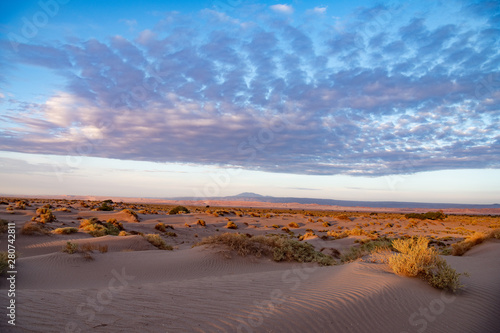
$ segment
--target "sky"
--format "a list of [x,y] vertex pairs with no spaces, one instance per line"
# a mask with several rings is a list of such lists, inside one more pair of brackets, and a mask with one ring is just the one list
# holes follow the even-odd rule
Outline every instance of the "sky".
[[0,3],[0,193],[14,195],[93,195],[137,197],[222,196],[248,192],[277,196],[326,198],[344,200],[441,202],[448,203],[500,203],[500,2],[475,0],[425,1],[272,1],[214,0],[192,1],[118,1],[40,0]]

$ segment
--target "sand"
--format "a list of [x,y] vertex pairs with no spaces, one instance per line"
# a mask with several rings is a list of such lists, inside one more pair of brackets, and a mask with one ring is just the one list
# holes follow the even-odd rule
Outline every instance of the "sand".
[[[16,210],[11,215],[1,207],[0,218],[16,222],[17,233],[16,247],[21,256],[17,261],[16,292],[16,327],[9,326],[3,313],[0,322],[0,332],[348,332],[497,332],[500,328],[500,240],[488,240],[460,257],[444,256],[450,265],[459,272],[469,272],[470,277],[461,278],[466,287],[454,295],[433,288],[422,280],[397,276],[384,264],[360,260],[347,264],[326,267],[288,262],[274,262],[270,258],[242,257],[221,247],[191,246],[205,236],[229,231],[256,234],[277,233],[272,224],[283,226],[295,220],[301,227],[294,232],[304,234],[307,228],[322,236],[323,229],[334,230],[341,225],[352,228],[357,224],[369,223],[365,229],[376,228],[395,234],[410,233],[452,237],[454,242],[464,235],[445,233],[446,228],[466,227],[472,230],[488,230],[482,222],[471,225],[448,222],[428,222],[422,231],[404,228],[411,221],[362,217],[341,221],[325,217],[333,225],[324,228],[319,222],[307,223],[308,215],[277,214],[269,218],[230,214],[218,217],[200,212],[181,215],[139,214],[140,222],[132,222],[123,214],[115,212],[97,212],[72,204],[70,212],[54,212],[58,220],[49,224],[51,228],[79,225],[78,217],[117,218],[127,230],[149,233],[158,232],[153,227],[160,222],[174,226],[177,237],[161,236],[175,248],[171,251],[158,250],[140,235],[92,237],[82,231],[67,235],[20,235],[20,229],[42,204],[34,204],[25,210]],[[343,251],[354,245],[363,235],[336,240],[324,240],[314,235],[308,241],[318,249],[331,248]],[[68,241],[80,244],[108,245],[108,252],[93,251],[91,261],[79,254],[62,253],[61,249]],[[8,300],[6,275],[0,279],[0,305],[4,310]],[[224,229],[228,217],[238,225],[238,230]],[[207,228],[196,225],[197,219],[206,220]],[[402,227],[384,227],[392,221]],[[7,235],[1,234],[0,238],[4,247]],[[439,230],[442,234],[432,234],[431,230]]]

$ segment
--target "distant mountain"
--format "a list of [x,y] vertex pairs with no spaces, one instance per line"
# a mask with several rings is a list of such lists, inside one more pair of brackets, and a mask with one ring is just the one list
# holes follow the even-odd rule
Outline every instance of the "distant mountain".
[[191,197],[173,198],[176,200],[206,200],[229,201],[252,201],[274,203],[287,203],[310,204],[349,207],[391,208],[417,208],[440,209],[452,208],[455,209],[489,209],[500,208],[500,204],[464,204],[442,203],[401,202],[391,201],[358,201],[336,200],[330,199],[308,198],[284,197],[265,196],[258,194],[249,192],[245,192],[234,196],[218,197],[196,198]]

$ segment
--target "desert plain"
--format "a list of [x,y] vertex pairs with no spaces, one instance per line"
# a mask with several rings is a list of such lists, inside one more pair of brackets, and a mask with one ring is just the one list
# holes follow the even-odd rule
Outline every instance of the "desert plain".
[[[405,210],[280,205],[256,207],[257,203],[189,202],[156,202],[91,199],[0,198],[0,227],[0,251],[7,251],[8,244],[15,246],[15,296],[9,296],[10,280],[9,267],[5,268],[0,278],[1,332],[336,332],[500,332],[500,240],[494,237],[486,237],[460,255],[455,255],[457,245],[478,235],[489,235],[500,226],[500,211],[471,211],[443,210],[425,218],[426,209]],[[460,276],[461,287],[454,292],[435,288],[421,278],[396,275],[384,258],[391,250],[374,250],[369,245],[376,241],[390,242],[396,239],[411,239],[416,236],[427,237],[430,246],[458,273],[468,273]],[[227,233],[242,241],[262,237],[290,240],[315,253],[317,260],[294,260],[289,256],[277,257],[271,253],[257,249],[248,252],[219,243],[205,244]],[[8,305],[15,299],[15,325],[9,324]],[[8,234],[15,234],[15,240],[9,243]]]

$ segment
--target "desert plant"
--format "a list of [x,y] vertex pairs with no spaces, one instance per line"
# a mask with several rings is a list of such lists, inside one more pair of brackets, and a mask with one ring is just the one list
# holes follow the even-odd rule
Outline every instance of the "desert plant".
[[121,213],[124,213],[134,218],[134,219],[137,223],[139,220],[138,216],[136,212],[130,209],[126,208],[121,211]]
[[8,229],[8,221],[3,219],[0,219],[0,233],[3,233],[7,231]]
[[215,244],[224,245],[235,251],[241,256],[252,255],[258,256],[265,255],[272,256],[274,261],[287,261],[310,262],[316,262],[322,265],[330,265],[334,264],[333,258],[315,250],[311,244],[298,241],[289,237],[280,235],[256,236],[233,233],[225,233],[220,235],[212,236],[205,238],[194,246]]
[[477,232],[470,236],[469,236],[464,240],[460,242],[451,245],[452,247],[452,255],[456,256],[460,256],[464,254],[468,251],[473,247],[480,244],[486,240],[491,238],[495,238],[500,239],[500,229],[495,229],[487,233]]
[[57,234],[69,234],[73,233],[78,232],[78,229],[74,227],[67,227],[63,228],[58,228],[52,231],[52,233]]
[[67,253],[72,254],[76,252],[77,252],[78,248],[78,244],[68,241],[64,247],[62,248],[62,252],[66,252]]
[[114,207],[110,205],[113,203],[112,200],[106,200],[101,203],[101,205],[95,210],[102,211],[113,211],[114,209]]
[[129,234],[125,231],[120,231],[118,235],[119,236],[128,236]]
[[23,235],[45,234],[47,234],[50,232],[44,228],[41,224],[34,222],[26,222],[21,229],[20,232]]
[[366,255],[371,254],[378,251],[392,249],[391,241],[387,239],[381,238],[383,239],[373,240],[365,242],[358,247],[352,247],[348,250],[343,252],[340,257],[341,261],[345,263],[354,261]]
[[236,224],[232,221],[228,221],[226,227],[226,228],[231,229],[236,229],[238,228]]
[[206,222],[204,220],[200,219],[198,219],[196,224],[204,227],[206,226]]
[[329,227],[330,225],[330,223],[326,221],[325,221],[322,223],[323,227]]
[[44,208],[38,208],[36,211],[37,217],[39,218],[39,222],[44,224],[47,223],[55,221],[56,219],[55,215],[54,215],[50,209],[51,208],[46,208],[44,205]]
[[427,219],[432,220],[442,220],[446,218],[447,216],[442,212],[444,211],[435,211],[437,212],[417,213],[413,213],[405,214],[406,219],[407,218],[413,218],[423,220]]
[[169,245],[167,245],[165,241],[162,239],[160,235],[156,234],[146,234],[144,236],[147,241],[156,247],[162,250],[173,250],[173,247]]
[[168,214],[171,215],[173,215],[178,214],[183,212],[186,213],[190,213],[190,212],[186,207],[182,206],[176,206],[170,210]]
[[392,244],[399,253],[391,255],[388,259],[389,265],[396,274],[404,276],[415,277],[419,277],[426,281],[434,287],[441,289],[446,289],[454,292],[464,286],[460,284],[459,277],[464,274],[458,273],[447,264],[445,260],[439,257],[437,251],[433,248],[428,247],[428,240],[424,237],[413,238],[394,240]]
[[159,223],[155,225],[155,229],[161,231],[161,232],[165,232],[166,230],[165,224],[163,223]]
[[299,227],[298,223],[294,222],[292,222],[287,225],[291,228],[299,228]]

